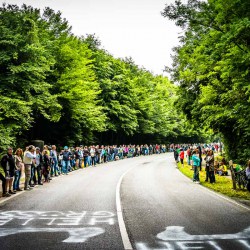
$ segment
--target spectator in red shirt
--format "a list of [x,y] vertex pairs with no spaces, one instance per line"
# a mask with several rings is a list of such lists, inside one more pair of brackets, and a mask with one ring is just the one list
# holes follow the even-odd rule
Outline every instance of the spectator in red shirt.
[[179,155],[182,166],[184,166],[184,151],[182,148],[181,151]]

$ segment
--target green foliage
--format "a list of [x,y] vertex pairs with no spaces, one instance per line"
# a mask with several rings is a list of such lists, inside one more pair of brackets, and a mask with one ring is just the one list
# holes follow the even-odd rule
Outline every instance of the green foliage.
[[[27,11],[26,5],[21,12],[17,6],[3,6],[0,10],[0,38],[0,78],[1,86],[0,84],[1,106],[0,110],[1,116],[1,127],[4,131],[4,140],[1,146],[5,146],[14,141],[15,136],[23,130],[29,128],[34,120],[36,115],[39,114],[53,121],[58,121],[61,106],[57,103],[56,96],[51,95],[50,90],[51,86],[46,81],[46,76],[50,71],[50,67],[54,64],[50,54],[40,42],[38,33],[38,27],[34,19],[37,17],[37,11],[30,9]],[[30,12],[34,11],[33,17]]]
[[190,121],[198,126],[205,126],[213,129],[214,133],[219,133],[222,137],[225,144],[227,156],[240,162],[244,162],[249,158],[250,152],[249,144],[250,142],[250,94],[249,90],[250,42],[250,2],[246,0],[211,0],[204,2],[196,0],[189,0],[186,4],[182,4],[181,1],[176,1],[175,4],[167,5],[162,14],[171,20],[174,20],[177,25],[183,28],[185,33],[181,38],[181,46],[175,49],[175,53],[173,66],[171,70],[173,80],[179,83],[179,97],[178,105],[184,112]]
[[101,42],[93,34],[85,37],[75,37],[71,32],[71,28],[66,20],[62,18],[61,13],[48,8],[43,11],[24,5],[20,7],[13,5],[3,5],[0,10],[0,131],[2,136],[0,140],[0,150],[9,145],[28,143],[31,139],[42,139],[48,143],[67,144],[81,144],[114,142],[115,138],[120,138],[119,144],[127,138],[149,136],[151,142],[158,141],[174,140],[184,134],[190,137],[198,135],[192,132],[192,126],[187,123],[184,115],[175,108],[176,96],[176,88],[166,77],[156,76],[144,69],[138,67],[131,58],[115,58],[106,51],[100,48]]

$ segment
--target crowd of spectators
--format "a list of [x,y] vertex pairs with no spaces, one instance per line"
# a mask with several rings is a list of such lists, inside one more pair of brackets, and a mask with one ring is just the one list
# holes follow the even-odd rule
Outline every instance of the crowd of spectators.
[[109,146],[86,146],[72,147],[70,148],[66,146],[61,150],[58,151],[56,145],[48,146],[46,145],[41,149],[32,145],[28,146],[24,151],[20,148],[16,149],[14,154],[13,148],[9,147],[6,154],[5,153],[1,159],[0,172],[0,179],[2,182],[2,193],[4,197],[8,197],[17,193],[18,192],[23,190],[20,186],[21,177],[24,176],[24,190],[31,190],[33,189],[35,185],[42,185],[46,182],[50,182],[52,178],[61,175],[68,175],[68,172],[87,167],[95,167],[99,164],[115,161],[122,159],[135,157],[143,155],[145,156],[155,154],[165,153],[167,149],[166,145],[125,145],[115,146],[117,145]]
[[[215,159],[215,154],[223,151],[223,144],[219,143],[213,143],[211,144],[193,144],[173,145],[175,144],[170,145],[170,151],[174,152],[174,157],[177,164],[180,160],[182,166],[184,166],[184,160],[186,155],[187,160],[187,164],[190,166],[193,171],[193,182],[198,183],[200,182],[199,171],[202,171],[202,163],[204,159],[204,164],[206,173],[206,177],[205,181],[210,181],[213,185],[216,181],[215,178],[216,174],[222,176],[226,176],[229,174],[228,169],[228,164],[223,156],[220,161]],[[236,174],[241,171],[244,171],[246,179],[250,180],[250,160],[245,170],[238,164],[233,164],[233,169]]]

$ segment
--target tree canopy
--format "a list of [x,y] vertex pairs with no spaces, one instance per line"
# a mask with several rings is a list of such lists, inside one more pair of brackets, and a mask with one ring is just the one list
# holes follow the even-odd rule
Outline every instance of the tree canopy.
[[187,128],[187,121],[183,115],[176,107],[176,86],[166,77],[153,74],[147,70],[136,65],[132,58],[116,58],[100,46],[102,42],[94,35],[87,35],[77,38],[72,32],[68,21],[62,18],[61,12],[56,12],[47,7],[44,11],[26,5],[20,6],[3,4],[0,10],[0,130],[0,148],[2,149],[9,145],[19,145],[35,139],[41,139],[49,143],[65,144],[116,143],[168,142],[170,140],[176,140],[184,135],[186,139],[199,134]]
[[174,62],[171,68],[167,68],[171,73],[172,79],[179,84],[178,93],[179,97],[178,101],[178,105],[184,112],[189,120],[197,126],[212,128],[214,132],[220,134],[225,144],[228,157],[241,162],[247,160],[250,154],[250,81],[250,2],[247,0],[210,0],[206,1],[192,0],[188,0],[185,4],[178,0],[173,4],[167,5],[162,13],[163,16],[171,20],[175,21],[175,24],[183,29],[183,34],[180,38],[181,45],[174,49]]

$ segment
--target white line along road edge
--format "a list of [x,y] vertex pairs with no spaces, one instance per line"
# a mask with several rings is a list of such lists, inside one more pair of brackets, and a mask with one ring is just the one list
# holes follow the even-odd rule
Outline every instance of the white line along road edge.
[[125,250],[133,250],[132,245],[129,238],[125,224],[122,212],[121,200],[120,191],[122,181],[125,176],[128,172],[134,168],[135,167],[132,167],[126,171],[120,178],[116,187],[116,205],[118,221],[119,226],[122,239],[124,247]]

